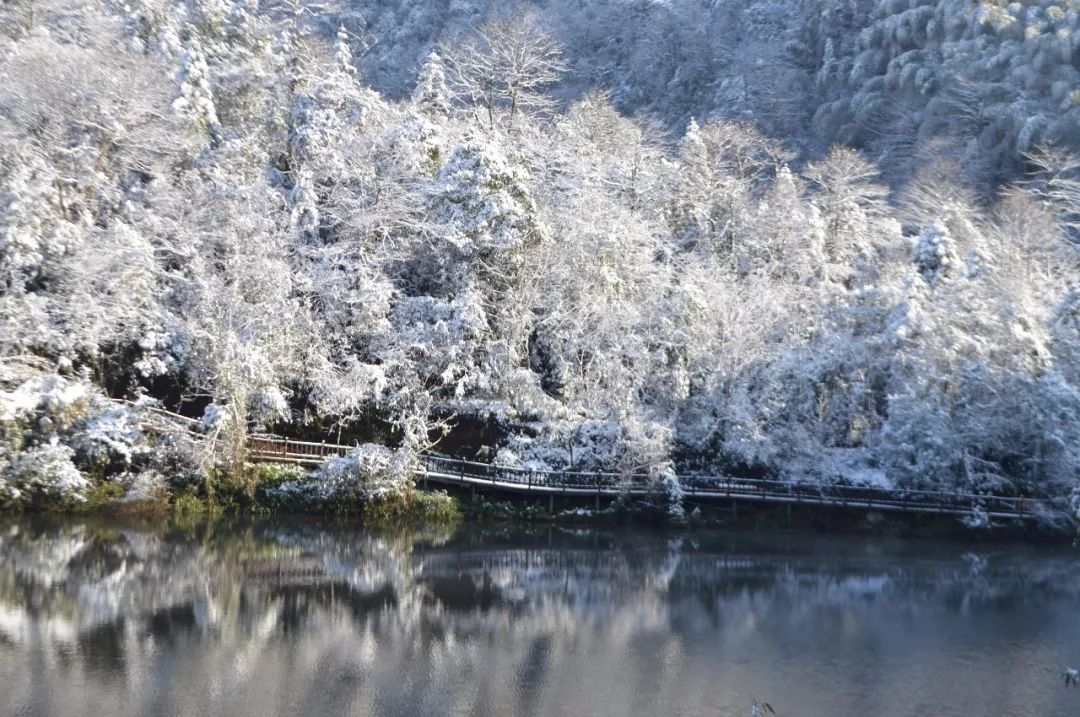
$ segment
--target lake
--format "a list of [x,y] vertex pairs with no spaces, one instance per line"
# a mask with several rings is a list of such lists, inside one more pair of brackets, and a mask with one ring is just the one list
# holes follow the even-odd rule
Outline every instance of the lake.
[[188,523],[37,517],[0,520],[0,715],[262,715],[750,715],[752,700],[768,701],[780,716],[877,717],[908,715],[1063,715],[1080,713],[1080,689],[1064,687],[1061,668],[1080,665],[1080,574],[1077,549],[1065,546],[952,543],[790,533],[737,535],[540,527],[477,527],[394,535],[367,533],[348,523],[300,519]]

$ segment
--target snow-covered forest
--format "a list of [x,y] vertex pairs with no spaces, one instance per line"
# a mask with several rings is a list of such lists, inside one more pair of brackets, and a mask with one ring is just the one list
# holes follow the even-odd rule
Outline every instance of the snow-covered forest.
[[179,446],[150,446],[134,411],[104,397],[155,400],[220,432],[215,462],[235,462],[249,430],[336,436],[416,449],[439,439],[439,450],[515,465],[675,473],[688,469],[864,484],[1068,495],[1080,484],[1080,157],[1080,7],[1074,0],[670,0],[549,0],[512,4],[467,0],[8,0],[0,15],[0,505],[84,493],[97,480],[119,480],[135,496],[192,469]]

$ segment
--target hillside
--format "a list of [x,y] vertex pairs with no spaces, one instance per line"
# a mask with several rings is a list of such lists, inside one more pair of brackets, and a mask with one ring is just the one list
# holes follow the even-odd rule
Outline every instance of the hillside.
[[203,480],[208,459],[151,450],[136,421],[102,396],[142,397],[199,418],[215,437],[210,464],[234,470],[247,432],[266,429],[388,443],[413,451],[440,440],[442,449],[515,465],[653,472],[660,479],[691,467],[825,482],[1066,495],[1077,489],[1080,458],[1079,134],[1080,9],[1072,3],[868,2],[546,2],[498,9],[464,1],[333,5],[284,0],[33,0],[0,9],[0,421],[0,505],[33,506],[113,481],[142,492]]

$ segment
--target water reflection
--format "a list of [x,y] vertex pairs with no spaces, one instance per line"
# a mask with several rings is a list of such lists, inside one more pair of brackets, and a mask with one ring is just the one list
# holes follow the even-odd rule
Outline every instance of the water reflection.
[[453,534],[381,536],[359,532],[354,526],[292,520],[186,526],[37,519],[0,523],[0,713],[38,715],[370,714],[375,715],[747,715],[752,698],[770,700],[783,715],[1020,715],[1076,713],[1080,692],[1061,688],[1056,671],[1080,660],[1080,575],[1071,549],[965,546],[780,536],[670,536],[592,531],[463,529]]

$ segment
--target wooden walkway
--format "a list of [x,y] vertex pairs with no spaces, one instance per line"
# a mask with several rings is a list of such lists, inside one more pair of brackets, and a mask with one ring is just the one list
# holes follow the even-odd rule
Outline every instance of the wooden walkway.
[[[705,501],[729,501],[794,505],[816,505],[852,509],[960,516],[968,516],[979,510],[989,518],[1011,520],[1028,520],[1060,513],[1061,507],[1051,500],[1011,496],[982,495],[920,490],[891,491],[862,486],[818,485],[795,482],[710,475],[679,476],[679,482],[686,498]],[[645,476],[611,473],[533,470],[504,467],[428,453],[420,456],[417,479],[486,491],[540,495],[614,498],[621,495],[646,496],[655,492]],[[249,455],[252,460],[315,466],[330,457],[345,455],[352,447],[325,443],[307,442],[257,434],[249,439]]]
[[[1004,520],[1054,519],[1063,515],[1067,507],[1063,501],[1019,496],[984,495],[922,490],[887,490],[862,486],[820,485],[789,481],[741,478],[719,475],[688,475],[678,477],[684,496],[690,500],[743,502],[790,505],[812,505],[875,511],[968,516],[980,512],[989,518]],[[427,453],[419,455],[418,480],[493,492],[555,496],[603,497],[612,498],[624,495],[647,496],[656,492],[645,476],[613,473],[535,470],[504,467]],[[271,435],[255,434],[248,438],[248,456],[254,461],[316,466],[328,458],[346,455],[354,447],[323,442],[300,441]],[[144,430],[162,433],[179,428],[197,435],[199,421],[160,409],[121,401],[142,409]]]

